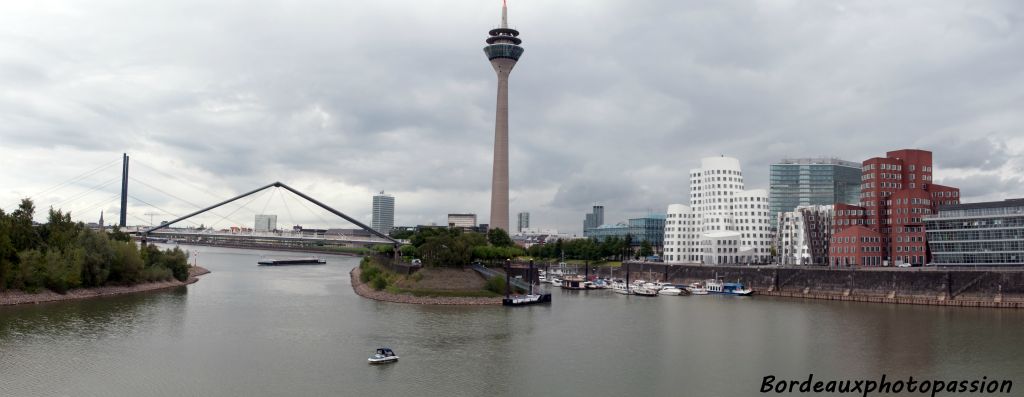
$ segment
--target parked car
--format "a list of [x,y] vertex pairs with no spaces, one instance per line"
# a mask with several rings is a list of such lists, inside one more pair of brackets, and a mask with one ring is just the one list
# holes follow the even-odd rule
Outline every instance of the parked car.
[[912,267],[911,263],[899,263],[897,266],[897,267],[904,268]]
[[412,259],[411,264],[413,266],[417,267],[422,266],[422,263],[420,259],[416,258],[417,259]]

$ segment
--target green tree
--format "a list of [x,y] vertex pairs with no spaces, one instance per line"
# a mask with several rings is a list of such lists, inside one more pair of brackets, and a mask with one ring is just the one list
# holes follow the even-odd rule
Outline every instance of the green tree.
[[501,247],[507,247],[514,246],[515,244],[506,231],[500,228],[493,228],[487,231],[487,239],[490,244],[494,246]]
[[642,257],[648,257],[654,255],[654,251],[652,246],[650,242],[646,240],[643,240],[640,245],[639,254]]

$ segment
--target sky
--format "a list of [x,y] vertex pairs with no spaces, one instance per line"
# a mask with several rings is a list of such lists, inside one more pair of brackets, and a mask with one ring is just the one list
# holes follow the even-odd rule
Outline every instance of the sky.
[[[117,212],[121,153],[131,155],[128,224],[160,222],[275,181],[283,182],[369,224],[372,194],[383,191],[396,197],[396,225],[445,224],[447,213],[476,213],[482,223],[488,220],[496,87],[496,77],[482,51],[487,31],[500,23],[500,0],[268,1],[39,1],[0,1],[0,208],[9,212],[25,196],[44,212],[50,206],[70,211],[76,220],[95,221],[104,210],[108,225]],[[510,76],[510,213],[531,212],[531,226],[581,234],[583,216],[595,202],[606,206],[606,222],[623,221],[687,201],[688,173],[702,157],[724,155],[740,158],[748,188],[767,188],[769,164],[787,157],[836,157],[857,162],[906,147],[933,151],[936,183],[960,187],[964,203],[1024,196],[1024,1],[827,1],[509,0],[509,24],[520,31],[525,53]],[[330,216],[281,192],[269,191],[248,201],[193,220],[208,226],[251,225],[255,213],[279,213],[279,226],[348,227]]]

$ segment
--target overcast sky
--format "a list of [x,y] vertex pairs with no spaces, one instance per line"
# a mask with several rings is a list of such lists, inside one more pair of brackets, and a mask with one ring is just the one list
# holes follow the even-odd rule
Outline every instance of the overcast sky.
[[[278,179],[368,223],[372,193],[383,190],[396,196],[396,224],[444,223],[448,212],[473,212],[488,220],[496,79],[482,51],[488,30],[499,23],[500,0],[262,1],[0,1],[0,207],[9,212],[21,197],[34,197],[38,207],[61,206],[82,221],[95,221],[102,209],[108,222],[117,218],[121,152],[133,156],[129,224],[165,220]],[[605,205],[607,223],[665,209],[669,203],[686,203],[687,173],[704,156],[727,155],[740,158],[749,188],[767,188],[768,165],[784,157],[833,156],[858,162],[903,147],[934,151],[936,182],[961,187],[965,202],[1024,196],[1024,1],[680,1],[510,0],[509,24],[521,31],[525,53],[510,78],[511,212],[530,211],[532,225],[580,234],[583,215],[595,201]],[[211,225],[251,224],[253,212],[278,213],[283,225],[338,226],[330,217],[274,192],[195,221]],[[70,184],[49,189],[93,169],[97,171]]]

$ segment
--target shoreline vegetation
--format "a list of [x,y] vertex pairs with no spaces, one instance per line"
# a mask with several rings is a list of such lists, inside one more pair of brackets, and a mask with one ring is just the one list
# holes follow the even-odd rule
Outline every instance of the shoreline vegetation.
[[[351,285],[356,294],[364,298],[395,303],[435,305],[501,305],[503,291],[500,293],[486,289],[489,285],[498,283],[485,280],[474,271],[466,269],[451,269],[425,268],[409,276],[396,274],[385,269],[375,262],[371,257],[366,256],[361,263],[350,272]],[[504,279],[495,278],[503,287]]]
[[152,244],[139,245],[127,234],[116,228],[106,229],[101,226],[95,230],[82,223],[71,221],[71,214],[50,208],[46,224],[34,223],[35,207],[31,199],[23,199],[18,208],[9,214],[0,209],[0,293],[11,301],[40,301],[44,295],[50,300],[63,300],[50,295],[65,295],[73,292],[70,300],[78,296],[103,295],[124,291],[147,290],[185,284],[192,277],[186,253],[178,248],[163,250]]
[[63,294],[48,290],[44,290],[36,293],[31,293],[19,290],[9,290],[0,292],[0,306],[6,306],[68,301],[156,291],[185,286],[197,282],[199,277],[211,272],[200,266],[189,267],[189,277],[183,282],[176,279],[141,283],[132,285],[113,285],[98,287],[72,289]]

